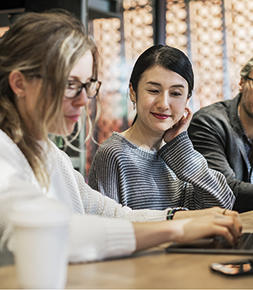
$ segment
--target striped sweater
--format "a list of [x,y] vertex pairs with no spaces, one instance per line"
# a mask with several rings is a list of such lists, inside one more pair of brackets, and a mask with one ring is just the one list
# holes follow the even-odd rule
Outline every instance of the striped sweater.
[[235,198],[224,177],[221,173],[208,168],[207,162],[203,156],[194,150],[191,142],[188,136],[187,132],[183,132],[161,148],[158,152],[151,151],[140,147],[132,143],[118,133],[114,132],[98,149],[92,163],[89,175],[89,186],[114,199],[118,202],[133,209],[157,209],[161,210],[170,207],[182,206],[191,209],[201,209],[216,206],[232,209]]

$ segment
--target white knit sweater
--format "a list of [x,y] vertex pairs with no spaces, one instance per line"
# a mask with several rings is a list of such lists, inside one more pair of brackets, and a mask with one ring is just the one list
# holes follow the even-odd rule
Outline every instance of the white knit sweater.
[[130,221],[140,222],[145,221],[157,221],[166,219],[167,210],[162,211],[150,210],[132,210],[128,207],[123,207],[110,198],[102,196],[99,192],[93,190],[85,183],[82,175],[73,168],[71,161],[67,155],[56,147],[53,143],[47,155],[47,163],[51,181],[49,191],[45,193],[45,189],[40,187],[32,170],[25,157],[13,141],[0,129],[0,265],[11,263],[13,258],[13,252],[15,244],[13,243],[12,230],[8,217],[14,202],[21,200],[27,200],[27,202],[39,196],[44,196],[44,198],[53,198],[62,203],[68,208],[71,213],[71,220],[69,244],[69,261],[74,262],[83,262],[104,259],[110,257],[129,255],[135,250],[136,246],[135,236],[133,227]]

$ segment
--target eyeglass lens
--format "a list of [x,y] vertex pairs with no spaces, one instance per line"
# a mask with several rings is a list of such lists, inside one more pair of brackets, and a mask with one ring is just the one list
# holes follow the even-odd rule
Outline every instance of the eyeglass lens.
[[101,82],[94,80],[91,81],[83,84],[84,83],[78,82],[80,81],[69,80],[68,83],[68,85],[65,91],[65,97],[68,98],[74,98],[78,96],[81,92],[83,88],[86,90],[87,96],[89,98],[93,98],[97,96],[101,83]]

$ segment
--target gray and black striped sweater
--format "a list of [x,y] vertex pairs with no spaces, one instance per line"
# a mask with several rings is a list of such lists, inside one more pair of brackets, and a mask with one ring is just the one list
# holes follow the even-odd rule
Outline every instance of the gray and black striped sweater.
[[183,132],[161,148],[158,152],[151,151],[140,147],[132,143],[115,131],[98,149],[92,163],[89,175],[89,185],[93,188],[110,197],[125,206],[129,206],[133,209],[153,209],[162,210],[169,207],[176,207],[181,206],[190,209],[201,209],[216,206],[232,209],[235,198],[223,175],[219,172],[209,169],[205,158],[199,153],[193,149],[193,146],[188,136],[187,132]]

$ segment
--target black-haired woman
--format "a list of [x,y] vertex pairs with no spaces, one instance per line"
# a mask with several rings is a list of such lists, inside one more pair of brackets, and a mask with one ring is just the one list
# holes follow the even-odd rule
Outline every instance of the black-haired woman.
[[187,129],[193,113],[187,104],[192,94],[194,83],[194,77],[191,62],[183,52],[171,46],[155,45],[143,52],[137,60],[134,66],[129,83],[130,98],[137,112],[132,126],[127,130],[121,133],[114,132],[99,148],[93,160],[89,177],[89,185],[100,192],[133,209],[157,209],[162,210],[171,206],[173,212],[180,206],[180,210],[177,215],[187,216],[192,213],[183,211],[181,207],[196,210],[208,208],[216,206],[224,208],[232,209],[235,198],[223,175],[216,171],[209,169],[205,158],[194,149],[187,133]]

